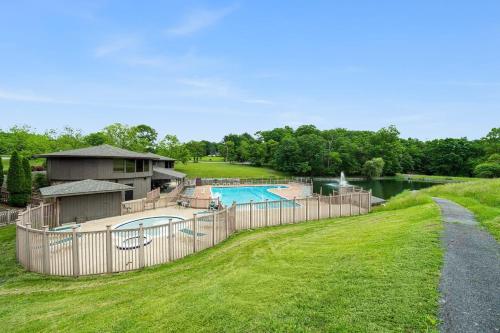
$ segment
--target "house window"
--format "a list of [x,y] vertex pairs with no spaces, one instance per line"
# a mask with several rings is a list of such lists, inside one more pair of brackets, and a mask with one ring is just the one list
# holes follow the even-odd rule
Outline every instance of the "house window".
[[143,172],[144,170],[144,162],[146,161],[142,160],[136,160],[136,172]]
[[150,161],[148,160],[144,160],[144,170],[145,172],[149,172],[150,168]]
[[116,172],[120,172],[120,173],[125,171],[125,161],[122,159],[114,159],[113,162],[113,171]]
[[134,173],[135,171],[135,160],[126,160],[126,172],[129,173]]

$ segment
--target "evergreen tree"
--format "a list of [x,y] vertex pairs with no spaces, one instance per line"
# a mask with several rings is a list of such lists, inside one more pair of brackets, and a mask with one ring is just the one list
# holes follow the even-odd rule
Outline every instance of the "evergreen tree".
[[11,157],[10,161],[10,165],[7,177],[7,189],[9,193],[9,205],[17,207],[22,207],[26,205],[27,201],[26,195],[24,189],[25,183],[24,179],[25,175],[23,168],[23,164],[17,152],[18,151],[14,151]]
[[31,197],[32,187],[32,176],[30,163],[28,158],[24,158],[22,161],[23,171],[24,172],[23,193],[25,193],[28,198]]
[[4,178],[3,165],[3,161],[1,157],[0,158],[0,189],[3,185]]

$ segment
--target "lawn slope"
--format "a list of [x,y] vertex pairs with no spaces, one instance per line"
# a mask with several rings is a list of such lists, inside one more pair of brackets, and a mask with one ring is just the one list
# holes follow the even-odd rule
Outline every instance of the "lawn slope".
[[0,247],[4,257],[0,262],[0,331],[117,331],[203,331],[207,332],[238,331],[345,331],[353,332],[414,331],[436,331],[439,271],[443,257],[439,239],[442,227],[437,205],[424,201],[415,201],[407,208],[374,213],[358,217],[319,221],[243,232],[215,247],[174,263],[130,273],[84,278],[48,278],[22,271],[14,265],[14,227],[0,229]]
[[227,178],[238,177],[242,178],[281,177],[285,175],[278,171],[267,168],[257,167],[247,165],[233,164],[222,162],[204,162],[194,163],[190,162],[186,164],[176,163],[175,168],[176,170],[187,174],[189,178],[199,177],[204,178]]
[[451,200],[467,208],[473,212],[480,223],[494,236],[497,241],[500,241],[500,179],[490,179],[486,180],[480,180],[464,183],[434,186],[421,191],[435,197],[439,197]]

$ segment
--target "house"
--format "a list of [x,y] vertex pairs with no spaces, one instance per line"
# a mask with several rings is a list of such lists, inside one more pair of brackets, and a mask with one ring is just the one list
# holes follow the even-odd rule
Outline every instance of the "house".
[[72,222],[80,223],[91,220],[120,215],[121,213],[121,204],[124,192],[134,190],[129,186],[118,183],[89,179],[79,181],[69,182],[42,188],[40,190],[41,194],[45,201],[53,202],[55,207],[56,225]]
[[[48,182],[53,185],[90,179],[122,184],[128,186],[122,198],[124,201],[143,198],[157,185],[163,185],[174,180],[181,180],[187,175],[172,170],[176,160],[151,153],[141,153],[115,147],[110,145],[103,145],[52,153],[35,155],[38,158],[46,158]],[[154,169],[159,169],[155,174]]]

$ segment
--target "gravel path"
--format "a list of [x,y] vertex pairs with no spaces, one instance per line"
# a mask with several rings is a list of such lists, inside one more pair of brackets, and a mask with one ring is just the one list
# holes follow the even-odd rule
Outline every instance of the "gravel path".
[[500,332],[500,246],[490,234],[480,229],[472,213],[463,207],[447,200],[434,198],[435,202],[440,206],[445,227],[444,234],[442,241],[445,248],[444,264],[440,282],[440,290],[441,294],[440,305],[441,332]]

